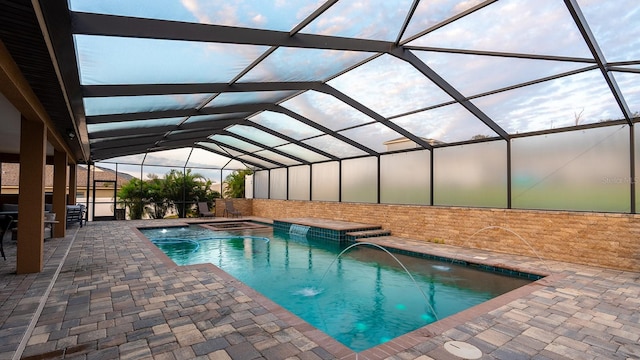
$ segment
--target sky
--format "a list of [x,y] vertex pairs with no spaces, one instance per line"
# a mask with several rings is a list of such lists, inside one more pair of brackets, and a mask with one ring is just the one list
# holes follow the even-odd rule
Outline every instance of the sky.
[[[437,25],[461,12],[483,4],[478,0],[457,1],[447,0],[420,1],[405,33],[400,33],[412,2],[407,0],[340,0],[319,17],[300,29],[301,33],[390,41],[401,40],[424,63],[509,133],[513,134],[616,119],[623,116],[600,71],[586,69],[593,64],[593,57],[563,0],[503,0],[495,2],[444,26]],[[377,57],[365,52],[287,48],[277,48],[254,68],[239,78],[238,82],[267,81],[324,81],[347,96],[420,137],[450,142],[465,141],[476,135],[497,136],[491,129],[460,105],[452,104],[453,98],[407,62],[387,54]],[[229,82],[268,51],[268,46],[200,43],[196,42],[75,35],[82,85]],[[85,99],[87,115],[188,108],[199,105],[216,106],[265,100],[282,99],[281,105],[376,151],[384,151],[383,142],[403,136],[387,127],[373,124],[375,120],[332,96],[313,91],[300,94],[289,92],[258,92],[247,94],[223,94],[207,105],[212,94],[123,97],[115,99]],[[70,10],[290,32],[324,2],[315,0],[242,1],[202,0],[69,0]],[[633,0],[577,0],[607,63],[637,69],[640,61],[640,2]],[[294,119],[280,113],[264,112],[249,119],[306,143],[343,154],[357,153],[346,144],[324,136]],[[614,77],[632,112],[640,110],[640,73],[614,71]],[[434,51],[441,48],[552,56],[557,60],[526,59]],[[562,74],[571,70],[576,74],[494,94],[485,93]],[[227,130],[261,140],[261,135],[239,126]],[[110,128],[103,125],[89,127],[90,132]],[[559,57],[581,58],[579,62],[563,61]],[[358,65],[348,73],[340,74],[342,70]]]

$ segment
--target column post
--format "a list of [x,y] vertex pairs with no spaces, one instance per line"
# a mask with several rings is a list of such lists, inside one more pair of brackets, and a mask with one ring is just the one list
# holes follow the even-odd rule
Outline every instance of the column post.
[[43,122],[37,121],[30,121],[22,117],[21,124],[20,147],[20,164],[18,209],[19,215],[16,269],[17,274],[36,273],[43,270],[43,259],[44,217],[46,146],[46,128]]
[[54,237],[64,237],[66,233],[66,205],[67,201],[66,197],[67,185],[67,172],[68,162],[66,153],[61,151],[55,150],[54,155],[54,167],[53,190],[53,207],[52,212],[56,213],[56,219],[59,226],[53,226],[54,231],[52,235]]
[[77,187],[77,165],[75,164],[70,164],[69,167],[69,176],[68,180],[69,186],[69,190],[67,200],[67,204],[70,205],[76,205]]

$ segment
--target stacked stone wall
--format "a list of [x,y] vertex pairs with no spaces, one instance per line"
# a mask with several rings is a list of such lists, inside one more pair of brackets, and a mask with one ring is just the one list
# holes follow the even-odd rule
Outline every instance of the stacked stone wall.
[[[250,199],[238,198],[228,199],[233,202],[233,206],[235,210],[239,211],[244,216],[252,216],[252,200]],[[225,199],[215,199],[215,217],[224,217],[225,213],[224,211],[226,208],[225,203]]]
[[476,248],[535,257],[536,253],[542,258],[625,270],[640,271],[640,215],[606,213],[470,208],[327,202],[255,199],[249,200],[244,205],[251,209],[251,215],[273,219],[293,217],[310,217],[376,224],[392,231],[392,235],[429,242]]

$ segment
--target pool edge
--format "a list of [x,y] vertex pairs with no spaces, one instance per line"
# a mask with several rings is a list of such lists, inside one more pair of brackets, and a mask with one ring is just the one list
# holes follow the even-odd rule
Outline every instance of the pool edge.
[[[150,228],[154,227],[134,226],[135,232],[158,258],[171,267],[187,269],[202,269],[212,272],[215,276],[219,277],[227,284],[231,284],[275,316],[295,329],[328,352],[337,359],[357,359],[361,356],[371,360],[382,360],[434,338],[481,315],[486,314],[545,287],[565,277],[566,274],[526,270],[518,265],[508,265],[486,259],[468,258],[462,261],[512,269],[542,276],[542,278],[491,299],[445,318],[417,329],[378,345],[360,352],[355,352],[322,331],[286,309],[213,264],[209,263],[179,266],[148,239],[139,229]],[[376,238],[382,247],[407,251],[414,253],[440,257],[437,251],[426,251],[422,249],[411,248],[411,244],[393,245],[381,238]],[[171,227],[178,227],[192,225],[189,223],[172,225]],[[465,254],[457,253],[455,255],[465,258]]]

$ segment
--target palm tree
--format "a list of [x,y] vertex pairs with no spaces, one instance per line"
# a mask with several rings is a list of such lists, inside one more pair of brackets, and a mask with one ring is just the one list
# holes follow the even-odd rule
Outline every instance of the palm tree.
[[163,218],[170,207],[176,208],[179,217],[186,217],[195,202],[206,201],[211,205],[214,199],[220,197],[220,192],[211,189],[212,182],[199,174],[193,173],[188,169],[184,172],[173,169],[162,178],[154,174],[148,174],[149,180],[145,181],[135,178],[130,181],[119,190],[118,197],[125,207],[129,209],[129,215],[131,219],[141,219],[145,211],[150,218]]
[[242,170],[237,170],[233,172],[225,178],[226,187],[224,190],[224,196],[227,198],[243,198],[245,195],[245,176],[253,174],[253,171],[249,169]]
[[147,175],[150,179],[147,182],[148,194],[147,192],[148,200],[148,204],[150,207],[146,209],[147,214],[152,218],[163,218],[167,212],[169,205],[165,199],[164,190],[164,181],[154,174]]
[[144,207],[144,203],[148,197],[148,185],[146,182],[136,178],[133,178],[120,188],[117,195],[120,203],[124,205],[124,207],[129,209],[129,219],[141,219],[142,217]]
[[213,199],[221,197],[217,191],[211,189],[212,181],[197,173],[191,173],[191,169],[187,169],[184,173],[173,169],[165,176],[164,183],[164,196],[167,202],[173,205],[176,209],[180,218],[186,217],[193,203],[200,201],[206,201],[209,203],[213,202]]

